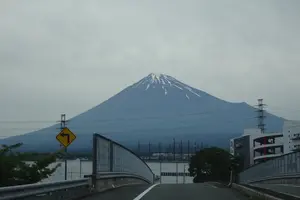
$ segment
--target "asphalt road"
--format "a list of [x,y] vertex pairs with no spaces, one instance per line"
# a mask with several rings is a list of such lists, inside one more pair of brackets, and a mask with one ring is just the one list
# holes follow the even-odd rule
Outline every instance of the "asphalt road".
[[83,199],[86,200],[120,200],[118,199],[127,200],[172,200],[176,199],[181,200],[247,200],[248,198],[239,193],[234,191],[219,184],[215,183],[202,183],[200,184],[166,184],[156,185],[149,188],[149,186],[132,186],[124,187],[109,191],[93,196]]
[[142,185],[140,186],[126,186],[104,192],[82,199],[83,200],[132,200],[148,188],[149,188],[149,185]]
[[298,198],[300,198],[300,185],[283,184],[253,184],[253,186],[259,187],[272,190],[278,192],[294,196]]

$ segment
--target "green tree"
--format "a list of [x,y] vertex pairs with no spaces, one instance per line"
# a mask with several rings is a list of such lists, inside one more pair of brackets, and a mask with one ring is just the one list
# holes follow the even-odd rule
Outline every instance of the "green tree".
[[57,152],[33,162],[31,165],[23,161],[24,155],[26,154],[16,152],[16,149],[20,147],[23,143],[19,143],[11,146],[3,145],[0,149],[0,187],[18,185],[36,183],[46,178],[53,174],[60,165],[58,164],[50,168],[49,165],[55,162],[57,156],[61,152]]
[[230,178],[230,170],[239,170],[240,166],[239,165],[240,159],[234,157],[227,151],[223,149],[215,147],[210,147],[212,148],[207,148],[203,149],[198,152],[191,158],[190,163],[189,170],[190,174],[194,177],[194,182],[217,181],[228,182]]

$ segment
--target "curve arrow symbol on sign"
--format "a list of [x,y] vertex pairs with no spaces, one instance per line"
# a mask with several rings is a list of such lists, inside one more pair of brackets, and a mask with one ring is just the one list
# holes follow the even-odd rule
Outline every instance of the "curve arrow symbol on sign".
[[63,137],[65,137],[66,135],[67,139],[69,145],[70,142],[70,135],[68,134],[62,133],[60,135]]

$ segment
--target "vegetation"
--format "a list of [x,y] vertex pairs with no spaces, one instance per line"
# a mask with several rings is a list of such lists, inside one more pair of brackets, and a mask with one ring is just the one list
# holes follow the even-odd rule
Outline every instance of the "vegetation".
[[231,170],[236,173],[238,173],[242,170],[243,166],[241,164],[242,159],[237,157],[233,157],[229,152],[223,149],[213,147],[211,148],[207,148],[203,149],[198,152],[191,158],[190,163],[189,170],[190,174],[194,177],[194,182],[196,183],[210,181],[214,181],[229,182],[230,178],[230,174]]
[[0,149],[0,187],[17,185],[37,183],[53,174],[60,165],[58,164],[50,168],[49,166],[56,161],[57,156],[61,154],[58,152],[44,156],[38,159],[31,164],[26,163],[23,159],[29,156],[25,153],[19,153],[15,151],[23,144],[19,143],[14,145],[9,146],[3,145]]

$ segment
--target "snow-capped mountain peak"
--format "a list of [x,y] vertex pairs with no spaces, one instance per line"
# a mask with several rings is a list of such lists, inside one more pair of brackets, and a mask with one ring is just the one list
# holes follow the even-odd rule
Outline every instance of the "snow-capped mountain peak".
[[200,91],[197,90],[187,85],[168,75],[152,73],[147,76],[132,86],[136,88],[144,89],[146,91],[150,89],[160,89],[164,91],[163,95],[168,95],[168,93],[173,92],[174,92],[174,89],[179,90],[185,97],[189,101],[192,96],[200,98],[198,97],[201,97]]

